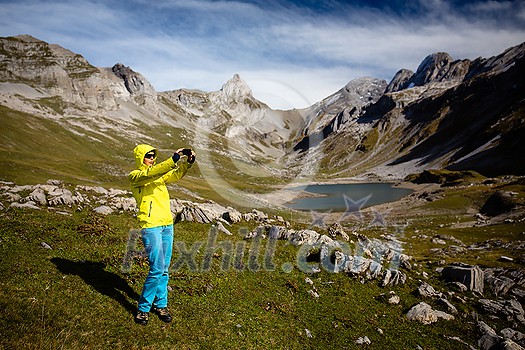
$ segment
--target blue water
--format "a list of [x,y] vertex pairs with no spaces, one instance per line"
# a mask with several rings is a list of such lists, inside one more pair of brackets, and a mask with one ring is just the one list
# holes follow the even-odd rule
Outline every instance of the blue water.
[[337,212],[343,212],[347,210],[347,202],[360,207],[361,209],[371,206],[396,201],[409,194],[414,191],[409,189],[393,187],[393,184],[385,183],[365,183],[361,184],[319,184],[296,187],[290,190],[305,191],[323,196],[301,198],[297,198],[292,201],[284,204],[287,207],[298,210],[326,212],[324,211]]

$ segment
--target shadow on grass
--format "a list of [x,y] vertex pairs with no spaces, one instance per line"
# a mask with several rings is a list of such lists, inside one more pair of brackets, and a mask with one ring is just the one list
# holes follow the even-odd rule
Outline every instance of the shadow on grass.
[[89,285],[102,294],[110,297],[121,304],[126,310],[133,314],[136,312],[136,305],[131,303],[127,298],[138,300],[139,296],[129,285],[125,279],[114,273],[105,270],[105,264],[101,262],[91,261],[76,261],[60,258],[52,258],[51,260],[57,267],[60,272],[67,275],[76,275],[80,277]]

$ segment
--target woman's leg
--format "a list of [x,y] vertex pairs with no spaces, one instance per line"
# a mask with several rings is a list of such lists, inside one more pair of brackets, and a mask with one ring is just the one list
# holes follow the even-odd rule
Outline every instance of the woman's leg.
[[173,225],[163,226],[162,235],[162,241],[164,265],[164,269],[159,279],[156,292],[156,297],[153,303],[153,307],[160,308],[166,308],[168,304],[168,298],[167,296],[168,292],[169,270],[171,259],[172,254],[173,238]]
[[145,249],[148,256],[149,264],[149,272],[144,283],[143,289],[138,304],[138,312],[149,312],[156,298],[156,295],[159,283],[164,272],[167,268],[165,265],[165,259],[164,246],[162,236],[163,227],[156,227],[152,228],[147,228],[142,230],[142,238]]

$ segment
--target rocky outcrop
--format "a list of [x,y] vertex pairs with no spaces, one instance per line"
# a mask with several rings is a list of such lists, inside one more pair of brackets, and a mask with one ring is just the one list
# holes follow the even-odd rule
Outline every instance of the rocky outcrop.
[[52,45],[27,35],[17,36],[18,37],[0,38],[0,57],[3,67],[0,73],[0,82],[22,83],[46,92],[50,96],[58,96],[62,100],[69,103],[76,103],[109,110],[116,108],[115,95],[101,70],[91,65],[81,55],[76,54],[57,45]]
[[[66,208],[78,210],[90,208],[98,214],[107,215],[122,212],[136,212],[137,208],[135,200],[127,190],[107,189],[99,186],[69,185],[57,180],[50,180],[45,184],[19,186],[9,182],[0,182],[0,197],[8,202],[7,208],[26,208],[38,210],[46,208]],[[250,212],[242,213],[231,207],[226,207],[212,201],[200,203],[175,199],[171,199],[170,203],[173,216],[175,221],[188,221],[206,224],[221,222],[227,225],[243,221],[269,222],[278,222],[286,224],[282,218],[271,219],[264,212],[254,209]]]
[[155,90],[151,84],[140,74],[134,71],[130,68],[119,63],[112,66],[112,72],[118,77],[122,79],[127,90],[131,95],[140,95],[142,94],[151,96],[155,96],[156,94]]
[[[345,233],[340,235],[345,240],[339,241],[310,229],[297,230],[289,229],[283,226],[269,225],[261,225],[245,236],[245,239],[267,238],[273,240],[286,240],[295,246],[299,246],[298,266],[303,272],[310,273],[318,272],[322,269],[334,273],[346,273],[363,281],[380,280],[381,286],[393,286],[406,283],[407,275],[402,271],[411,269],[410,261],[411,257],[401,252],[399,244],[395,244],[391,241],[382,241],[378,239],[370,239],[356,233],[352,236],[358,241],[353,248],[347,243],[351,238]],[[337,237],[341,232],[336,225],[330,231],[330,235]]]
[[461,60],[453,61],[452,57],[448,54],[443,52],[438,52],[428,56],[422,61],[413,77],[412,76],[411,81],[416,86],[422,86],[429,83],[442,82],[447,82],[452,84],[459,83],[463,80],[467,73],[470,65],[470,60]]

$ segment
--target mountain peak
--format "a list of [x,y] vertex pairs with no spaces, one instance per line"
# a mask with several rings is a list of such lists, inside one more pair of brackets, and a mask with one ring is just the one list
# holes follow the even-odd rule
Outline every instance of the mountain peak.
[[226,97],[229,100],[234,100],[238,101],[244,98],[252,96],[252,92],[250,88],[245,81],[240,78],[239,74],[234,74],[232,78],[225,83],[220,90],[222,95]]
[[438,52],[428,55],[420,64],[415,73],[406,69],[402,69],[398,71],[387,87],[386,92],[396,92],[414,86],[423,86],[430,83],[439,83],[446,87],[450,87],[461,83],[467,74],[471,65],[471,61],[467,59],[463,60],[454,60],[447,52]]
[[22,41],[27,42],[44,43],[44,41],[38,39],[30,35],[26,34],[21,34],[23,35],[18,35],[13,38],[15,38]]
[[113,66],[111,70],[115,75],[123,80],[126,88],[129,93],[133,95],[142,94],[147,93],[145,94],[155,95],[155,90],[147,80],[140,74],[132,70],[131,68],[120,63],[118,63]]

